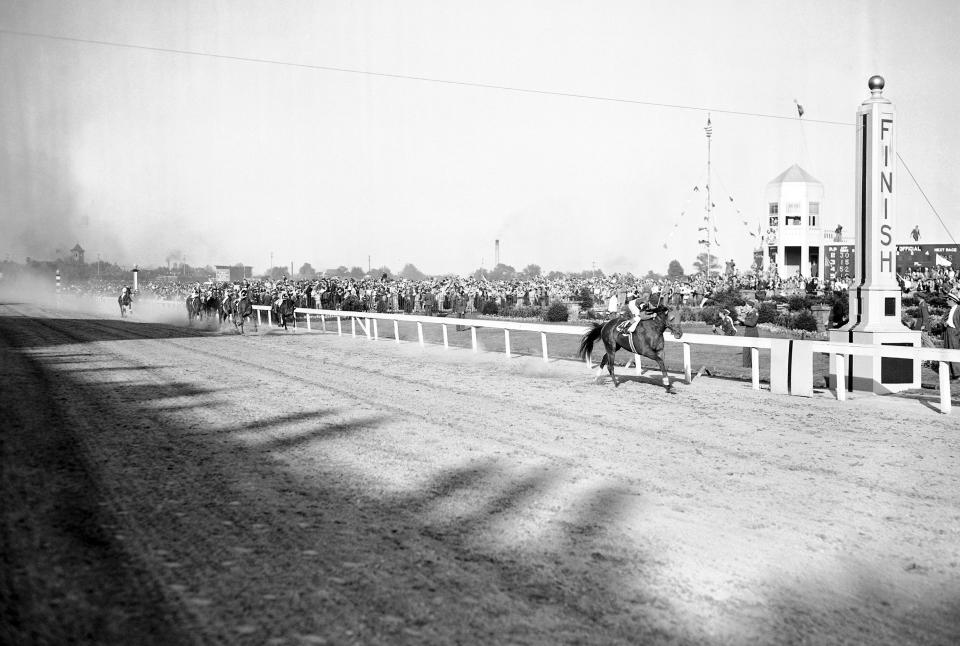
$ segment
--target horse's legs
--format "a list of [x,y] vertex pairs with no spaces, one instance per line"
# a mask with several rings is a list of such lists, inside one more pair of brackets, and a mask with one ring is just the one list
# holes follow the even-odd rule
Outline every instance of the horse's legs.
[[608,358],[606,354],[604,354],[601,359],[596,372],[595,379],[599,384],[602,374],[604,365],[607,363]]
[[608,360],[607,363],[607,367],[612,380],[615,387],[619,386],[614,370],[614,360],[616,351],[612,349],[608,349],[606,356]]
[[[617,387],[618,385],[614,370],[615,355],[616,351],[616,346],[610,342],[607,338],[603,339],[606,353],[604,358],[606,361],[607,368],[614,386]],[[602,359],[601,366],[604,364]]]
[[658,354],[654,357],[662,373],[662,383],[668,393],[675,394],[677,393],[670,381],[663,358]]

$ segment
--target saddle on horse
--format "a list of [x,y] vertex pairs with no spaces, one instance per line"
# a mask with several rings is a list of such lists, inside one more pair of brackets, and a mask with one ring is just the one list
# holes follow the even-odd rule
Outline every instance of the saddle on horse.
[[635,318],[631,316],[620,315],[621,320],[616,327],[618,333],[628,334],[633,331],[630,328],[634,322],[639,322],[652,319],[656,317],[656,312],[648,310],[644,310],[640,312],[639,316]]

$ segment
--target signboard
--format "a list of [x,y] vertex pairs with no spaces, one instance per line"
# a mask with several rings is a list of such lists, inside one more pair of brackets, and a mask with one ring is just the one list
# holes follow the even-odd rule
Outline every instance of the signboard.
[[829,281],[839,280],[844,281],[855,278],[855,245],[824,245],[824,252],[825,256],[824,265],[825,270],[824,275],[825,279]]
[[247,279],[252,278],[252,266],[238,265],[229,266],[219,265],[215,266],[216,274],[216,281],[221,282],[238,282]]
[[900,274],[915,270],[935,269],[939,267],[960,267],[960,246],[956,245],[930,244],[922,245],[897,245],[897,269]]

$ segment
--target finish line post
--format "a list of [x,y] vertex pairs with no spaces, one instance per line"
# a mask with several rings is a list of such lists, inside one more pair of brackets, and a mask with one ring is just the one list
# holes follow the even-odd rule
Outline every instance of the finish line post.
[[[872,95],[862,103],[857,114],[856,215],[856,286],[850,287],[848,323],[839,329],[830,331],[830,342],[882,345],[920,346],[920,334],[905,327],[901,321],[901,293],[896,277],[896,177],[896,119],[894,105],[881,95],[885,84],[883,77],[873,75],[867,83]],[[887,394],[920,387],[920,362],[907,359],[851,355],[845,375],[838,375],[835,366],[831,366],[831,383],[841,389]]]

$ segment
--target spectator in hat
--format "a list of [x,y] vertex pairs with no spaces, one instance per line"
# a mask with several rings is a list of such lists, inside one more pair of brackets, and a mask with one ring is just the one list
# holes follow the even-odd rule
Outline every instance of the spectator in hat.
[[736,330],[732,319],[728,310],[724,308],[719,311],[718,316],[718,320],[712,330],[714,334],[722,334],[726,336],[736,336]]
[[[744,337],[759,338],[758,320],[759,312],[758,313],[759,305],[756,300],[751,299],[747,301],[746,308],[743,315],[742,320],[744,327]],[[752,367],[752,355],[751,348],[744,347],[742,357],[743,367]]]
[[[951,307],[945,319],[944,344],[944,349],[960,349],[960,290],[954,288],[947,296],[947,300]],[[960,379],[960,362],[949,362],[951,380]]]

